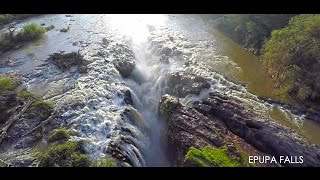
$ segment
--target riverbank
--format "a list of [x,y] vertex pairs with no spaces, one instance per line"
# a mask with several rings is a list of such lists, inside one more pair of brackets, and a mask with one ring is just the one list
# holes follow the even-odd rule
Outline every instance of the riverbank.
[[[316,56],[313,50],[311,53],[308,49],[316,48],[315,46],[311,47],[313,39],[312,34],[316,33],[313,29],[317,27],[317,15],[294,15],[289,14],[287,15],[224,15],[217,20],[216,28],[238,43],[249,51],[259,56],[256,61],[261,61],[260,66],[260,70],[267,76],[269,76],[272,81],[268,83],[272,90],[267,96],[261,96],[265,99],[275,100],[287,105],[291,106],[290,108],[298,113],[306,115],[306,117],[320,123],[319,115],[318,98],[317,82],[313,80],[318,78],[317,71],[318,65],[312,57]],[[301,47],[301,41],[306,42],[311,42],[308,47]],[[301,27],[312,30],[298,31],[294,30]],[[303,37],[296,40],[289,40],[289,36],[295,39],[294,37]],[[304,49],[303,52],[297,52],[292,49]],[[313,22],[306,25],[308,21]],[[311,63],[312,68],[307,65]],[[280,57],[290,57],[286,59]],[[305,27],[310,26],[309,29]],[[299,56],[298,60],[295,58]],[[286,51],[289,47],[290,50]]]

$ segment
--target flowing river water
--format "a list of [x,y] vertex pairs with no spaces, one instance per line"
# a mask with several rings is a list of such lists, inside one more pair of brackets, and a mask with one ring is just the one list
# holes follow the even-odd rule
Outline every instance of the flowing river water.
[[[212,91],[219,91],[239,99],[254,110],[298,131],[314,144],[320,145],[320,126],[312,121],[305,119],[303,115],[295,115],[285,108],[275,104],[271,104],[257,97],[274,98],[270,79],[263,73],[259,59],[247,51],[221,33],[214,29],[214,19],[209,15],[86,15],[75,15],[68,16],[62,15],[44,15],[29,19],[14,26],[20,27],[27,23],[34,22],[39,24],[54,25],[55,29],[48,31],[43,38],[20,49],[4,53],[1,58],[14,58],[24,63],[20,66],[0,68],[0,73],[18,69],[23,75],[23,85],[46,100],[54,102],[57,109],[61,110],[60,122],[72,132],[72,138],[76,140],[83,140],[87,142],[86,149],[95,159],[106,155],[108,147],[115,144],[129,157],[132,166],[171,166],[166,139],[163,138],[166,127],[165,121],[158,114],[158,105],[160,97],[165,93],[167,74],[180,71],[194,72],[206,78],[211,84],[210,89],[202,91],[200,95],[189,95],[181,100],[186,104],[202,98]],[[75,69],[63,72],[53,65],[47,62],[48,55],[60,51],[70,52],[79,51],[89,62],[87,74],[81,74]],[[136,65],[130,77],[123,79],[112,63],[118,59],[133,59]],[[126,91],[131,93],[133,104],[125,103]],[[129,109],[134,118],[128,118],[122,115]],[[69,31],[65,33],[58,30],[65,27],[70,27]]]

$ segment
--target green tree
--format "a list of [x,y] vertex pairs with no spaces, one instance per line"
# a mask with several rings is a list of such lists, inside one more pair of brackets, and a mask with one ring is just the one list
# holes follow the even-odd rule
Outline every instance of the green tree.
[[272,77],[279,96],[284,97],[288,95],[297,99],[302,100],[309,99],[313,100],[319,97],[320,89],[319,81],[320,77],[320,15],[308,14],[304,15],[299,15],[291,18],[287,27],[272,31],[271,37],[264,46],[262,58],[264,67]]

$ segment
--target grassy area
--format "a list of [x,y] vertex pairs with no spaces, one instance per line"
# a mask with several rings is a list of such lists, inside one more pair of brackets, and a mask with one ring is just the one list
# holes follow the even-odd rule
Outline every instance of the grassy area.
[[48,136],[48,140],[49,142],[60,141],[64,141],[68,140],[70,136],[68,131],[66,129],[62,128],[60,129],[59,129],[54,132]]
[[8,90],[12,90],[14,87],[12,79],[8,77],[4,76],[0,76],[0,95],[3,91]]
[[201,149],[199,149],[192,147],[190,147],[185,157],[185,164],[188,166],[206,167],[211,166],[226,167],[248,167],[249,165],[247,161],[248,159],[242,150],[241,154],[241,157],[232,156],[227,153],[227,148],[224,147],[220,148],[215,148],[208,146],[205,147]]
[[48,150],[40,151],[38,154],[40,161],[40,166],[45,167],[88,167],[90,164],[89,156],[81,152],[81,148],[78,143],[69,141],[61,144],[54,144],[47,149]]
[[37,24],[33,23],[29,24],[28,24],[24,26],[23,25],[22,31],[19,32],[18,36],[20,35],[21,40],[25,41],[39,39],[46,31],[47,30],[43,27]]

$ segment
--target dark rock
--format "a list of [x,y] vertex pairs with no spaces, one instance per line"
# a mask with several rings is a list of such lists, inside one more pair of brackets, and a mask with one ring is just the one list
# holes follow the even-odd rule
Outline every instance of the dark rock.
[[210,84],[206,81],[206,79],[198,75],[184,71],[179,71],[181,72],[177,72],[169,74],[168,76],[166,93],[179,97],[184,97],[188,95],[189,94],[196,94],[198,95],[201,91],[202,89],[206,88],[210,88]]
[[64,28],[60,29],[60,32],[68,32],[70,30],[69,26],[66,28]]
[[16,93],[13,91],[3,91],[5,92],[1,92],[0,99],[0,125],[4,124],[9,117],[11,113],[8,113],[8,109],[12,107],[17,103],[16,98]]
[[[246,147],[247,152],[253,155],[261,155],[262,153],[258,151],[243,140],[235,135],[230,131],[226,127],[223,122],[216,118],[215,117],[207,116],[203,114],[194,108],[188,108],[183,106],[178,100],[178,99],[169,95],[165,95],[161,98],[159,107],[161,114],[167,116],[168,126],[168,134],[169,142],[172,147],[175,159],[174,160],[174,164],[180,166],[184,166],[184,159],[186,154],[190,147],[194,147],[199,149],[209,145],[217,148],[232,144],[238,144],[243,147]],[[230,149],[230,153],[233,155],[239,154],[236,149]]]
[[118,59],[114,60],[114,63],[113,61],[115,67],[119,72],[122,76],[122,77],[126,78],[130,76],[132,72],[135,67],[135,63],[133,59],[129,58],[127,59]]
[[103,45],[104,45],[108,46],[110,42],[107,38],[103,38],[102,41]]
[[172,51],[172,49],[168,47],[165,47],[161,49],[160,54],[162,54],[168,56]]
[[[234,144],[239,145],[250,155],[268,155],[275,156],[278,160],[280,156],[303,156],[304,164],[293,163],[281,165],[288,166],[320,166],[320,151],[319,147],[311,144],[302,136],[296,132],[277,123],[266,117],[260,115],[245,106],[237,99],[224,95],[211,93],[208,98],[201,102],[195,102],[193,106],[188,108],[183,106],[178,99],[168,95],[164,95],[161,99],[159,108],[161,113],[167,116],[169,141],[170,141],[177,158],[174,162],[178,165],[183,165],[183,160],[186,153],[190,147],[201,148],[207,145],[215,147],[227,146],[228,153],[234,156],[238,156],[240,152],[236,148],[232,148]],[[265,163],[260,166],[266,166]]]
[[132,99],[130,90],[126,90],[124,93],[124,102],[127,104],[133,105],[133,100]]
[[0,60],[0,68],[5,67],[12,67],[17,66],[22,64],[22,62],[21,62],[16,59],[7,59],[3,60]]
[[306,118],[314,121],[320,123],[320,112],[308,112],[306,116]]
[[[277,157],[282,156],[304,156],[304,164],[284,164],[287,166],[320,166],[320,151],[319,147],[311,144],[302,136],[296,132],[277,123],[266,117],[262,117],[257,114],[251,109],[245,108],[239,100],[219,94],[211,94],[210,97],[202,102],[198,102],[194,104],[195,109],[199,110],[199,111],[221,119],[226,125],[229,130],[249,143],[261,151]],[[204,104],[207,109],[204,111],[201,109]],[[211,107],[210,111],[206,107]]]
[[46,31],[49,31],[55,28],[54,25],[49,25],[51,26],[45,27]]
[[61,70],[65,71],[69,69],[73,66],[78,66],[79,68],[80,73],[86,73],[87,71],[87,62],[82,55],[78,52],[73,52],[65,54],[64,52],[58,52],[60,53],[55,53],[50,55],[48,59],[48,61],[54,64],[60,68]]

